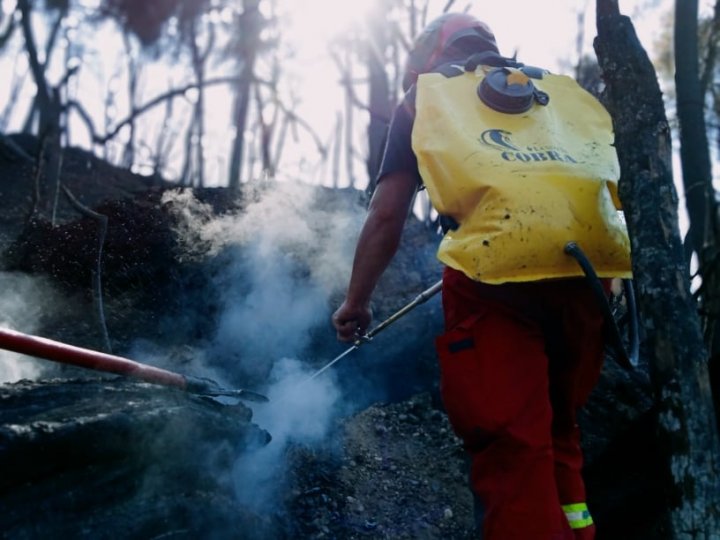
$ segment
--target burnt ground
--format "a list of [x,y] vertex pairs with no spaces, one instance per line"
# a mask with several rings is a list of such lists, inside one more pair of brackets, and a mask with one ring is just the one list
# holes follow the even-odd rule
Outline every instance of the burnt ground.
[[[2,538],[194,538],[271,540],[288,538],[367,539],[469,539],[473,524],[472,499],[467,489],[465,453],[430,392],[393,403],[377,403],[336,421],[335,427],[323,445],[289,445],[283,457],[289,464],[286,476],[280,480],[283,495],[272,509],[257,512],[236,501],[230,482],[233,459],[240,454],[248,436],[262,442],[262,429],[247,422],[252,406],[219,406],[178,393],[120,380],[65,379],[0,386],[0,453],[7,471],[0,484]],[[644,422],[634,422],[630,433],[613,438],[615,449],[600,453],[589,471],[590,502],[599,528],[598,539],[622,540],[666,538],[656,527],[659,505],[652,455]]]
[[309,538],[386,539],[432,539],[436,538],[461,539],[468,538],[473,526],[472,498],[468,490],[465,454],[458,439],[453,435],[445,415],[433,406],[430,394],[421,394],[399,403],[374,405],[348,419],[339,431],[340,447],[334,454],[323,455],[307,449],[293,449],[293,460],[299,464],[293,473],[295,485],[289,503],[301,537]]
[[[468,461],[460,441],[453,433],[435,392],[426,392],[395,403],[377,403],[343,420],[337,431],[337,445],[323,449],[293,448],[292,488],[287,505],[301,538],[390,539],[394,538],[451,539],[461,540],[474,538],[473,500],[467,487]],[[647,404],[635,380],[629,385],[614,360],[609,359],[601,383],[580,418],[586,453],[585,477],[589,492],[588,502],[597,524],[597,540],[655,540],[667,538],[662,522],[664,504],[652,434],[654,421],[652,411],[641,407],[637,399]],[[617,411],[627,407],[644,410],[642,414]],[[619,396],[615,401],[607,399],[612,394]]]
[[221,406],[179,391],[110,377],[100,380],[93,378],[68,378],[0,385],[0,453],[3,473],[0,479],[0,537],[11,539],[60,538],[120,538],[192,537],[200,530],[222,530],[227,538],[240,537],[245,530],[266,531],[260,518],[236,504],[226,480],[209,472],[229,469],[237,455],[249,446],[267,441],[269,435],[250,422],[251,410],[243,405]]
[[[352,406],[336,417],[330,433],[321,444],[291,444],[280,456],[290,464],[280,484],[282,495],[271,510],[255,511],[236,501],[228,481],[233,467],[228,448],[242,453],[241,433],[265,430],[245,415],[253,406],[237,409],[120,381],[88,379],[76,371],[56,370],[43,382],[0,385],[0,464],[15,472],[0,479],[0,538],[232,538],[465,539],[473,525],[472,500],[467,487],[465,455],[437,399],[437,370],[431,341],[439,331],[440,309],[437,300],[429,302],[334,369],[342,393],[355,397]],[[166,184],[113,168],[81,151],[65,158],[67,184],[79,200],[110,218],[103,255],[107,319],[114,354],[126,354],[137,340],[152,340],[169,368],[184,370],[193,366],[183,359],[204,348],[222,307],[224,290],[209,285],[227,263],[226,253],[204,260],[185,257],[174,233],[178,218],[162,200]],[[579,420],[584,431],[590,506],[598,526],[598,540],[650,540],[665,538],[661,526],[664,507],[652,437],[653,410],[644,369],[630,377],[609,357],[602,379]],[[90,286],[97,257],[97,222],[79,215],[62,197],[55,225],[43,211],[27,220],[32,203],[34,170],[32,164],[0,150],[0,270],[49,280],[64,302],[41,318],[36,333],[84,347],[103,349]],[[377,320],[383,320],[440,277],[434,254],[435,234],[411,221],[398,257],[380,285],[374,308]],[[313,330],[306,353],[310,369],[317,369],[340,351],[326,322]],[[242,211],[243,198],[216,188],[193,193],[217,215]],[[319,190],[317,208],[361,206],[363,198],[346,190]],[[35,143],[20,137],[17,141],[32,156]],[[210,355],[209,362],[216,371],[229,367]],[[249,380],[228,374],[228,381],[246,386]],[[310,271],[299,266],[296,271],[301,281]],[[37,474],[38,463],[53,464]]]

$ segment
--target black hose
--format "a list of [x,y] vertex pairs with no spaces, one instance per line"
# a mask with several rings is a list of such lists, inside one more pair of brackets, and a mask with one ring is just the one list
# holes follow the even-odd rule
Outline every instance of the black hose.
[[627,303],[627,312],[629,315],[629,333],[630,349],[629,360],[633,366],[637,366],[639,358],[639,341],[640,343],[639,332],[638,313],[632,280],[627,279],[622,280]]
[[627,299],[627,308],[630,315],[630,329],[629,327],[631,353],[628,354],[619,329],[612,313],[606,293],[601,282],[588,259],[578,245],[574,242],[568,242],[565,247],[564,251],[575,258],[582,269],[588,282],[597,298],[605,320],[607,332],[612,346],[616,350],[618,363],[626,369],[632,369],[637,366],[639,353],[639,343],[635,299],[634,294],[630,280],[623,280]]

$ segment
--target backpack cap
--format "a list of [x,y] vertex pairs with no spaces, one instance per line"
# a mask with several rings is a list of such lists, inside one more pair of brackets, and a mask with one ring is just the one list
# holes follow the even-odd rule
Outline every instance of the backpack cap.
[[547,94],[538,90],[533,84],[530,77],[520,69],[504,67],[506,68],[495,68],[489,71],[477,88],[477,94],[484,103],[493,109],[504,113],[515,114],[527,112],[536,101],[541,105],[547,105],[549,98]]
[[403,88],[406,92],[415,82],[419,74],[428,72],[441,63],[453,60],[464,59],[474,53],[488,51],[499,52],[494,35],[488,25],[471,15],[464,13],[447,13],[433,20],[425,28],[417,37],[409,54],[406,64],[403,79]]

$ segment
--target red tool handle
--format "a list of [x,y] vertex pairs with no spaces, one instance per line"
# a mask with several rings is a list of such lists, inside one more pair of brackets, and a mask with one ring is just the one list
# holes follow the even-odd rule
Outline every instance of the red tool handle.
[[179,374],[136,362],[126,358],[74,346],[44,338],[25,334],[8,329],[0,328],[0,348],[31,356],[66,364],[128,376],[148,382],[185,389],[187,385],[187,381],[185,377]]

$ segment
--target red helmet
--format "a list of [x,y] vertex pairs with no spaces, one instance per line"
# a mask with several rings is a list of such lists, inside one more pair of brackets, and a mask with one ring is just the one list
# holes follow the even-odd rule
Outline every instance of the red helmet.
[[447,13],[430,22],[416,38],[407,60],[403,81],[403,88],[406,92],[411,85],[415,83],[419,74],[427,72],[443,61],[453,60],[453,56],[464,57],[472,53],[487,51],[493,51],[497,53],[498,49],[494,35],[487,24],[466,13]]

